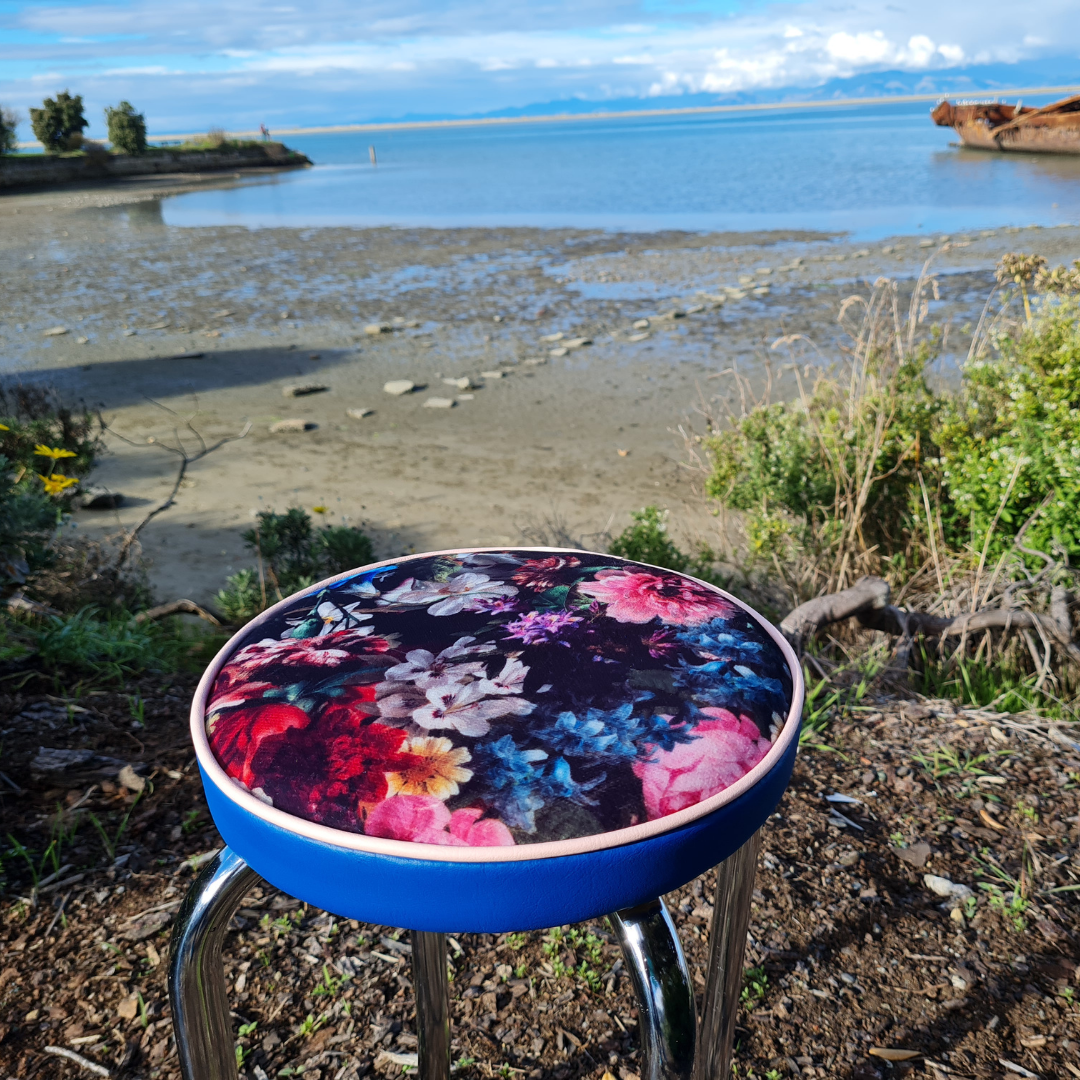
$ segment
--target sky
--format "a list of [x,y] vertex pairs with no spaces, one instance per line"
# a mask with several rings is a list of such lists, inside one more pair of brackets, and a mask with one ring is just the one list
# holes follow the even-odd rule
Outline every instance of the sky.
[[247,0],[0,0],[0,105],[22,112],[65,87],[84,96],[92,134],[102,134],[102,107],[125,98],[146,114],[151,133],[192,132],[215,126],[237,131],[259,125],[337,124],[412,116],[456,116],[572,98],[595,101],[700,94],[726,95],[822,84],[827,80],[877,71],[936,72],[989,64],[1011,64],[1049,57],[1080,57],[1080,21],[1070,0],[870,0],[430,0],[302,0],[297,3]]

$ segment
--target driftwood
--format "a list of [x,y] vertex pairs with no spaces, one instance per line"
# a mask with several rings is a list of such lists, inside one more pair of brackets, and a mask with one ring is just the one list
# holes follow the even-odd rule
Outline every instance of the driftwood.
[[151,621],[182,613],[192,614],[216,627],[223,625],[217,617],[191,600],[185,599],[179,599],[174,601],[154,607],[138,613],[135,617],[135,623],[141,623]]
[[890,588],[887,582],[877,577],[863,577],[849,590],[813,599],[797,607],[781,623],[779,628],[797,652],[801,652],[806,639],[822,626],[855,616],[863,626],[899,637],[909,642],[919,635],[935,638],[953,637],[985,630],[1035,630],[1044,640],[1053,644],[1068,658],[1080,666],[1080,646],[1073,642],[1066,590],[1057,586],[1051,594],[1050,615],[1017,608],[990,608],[950,618],[905,609],[889,604]]

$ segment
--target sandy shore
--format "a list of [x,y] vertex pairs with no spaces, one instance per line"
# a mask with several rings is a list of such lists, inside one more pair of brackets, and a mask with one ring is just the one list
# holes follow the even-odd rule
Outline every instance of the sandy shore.
[[[115,433],[93,481],[125,494],[127,505],[116,513],[79,512],[76,525],[97,534],[134,523],[168,493],[176,473],[176,457],[165,449],[184,415],[209,443],[250,426],[250,432],[194,465],[175,505],[147,528],[143,540],[157,594],[208,601],[232,570],[251,564],[239,536],[258,509],[326,506],[327,518],[365,525],[382,555],[461,544],[515,543],[556,518],[577,540],[594,544],[628,524],[629,512],[649,502],[669,507],[679,542],[717,541],[717,526],[685,466],[679,426],[692,422],[702,402],[733,391],[725,370],[736,364],[760,386],[770,343],[783,333],[804,333],[826,349],[836,346],[838,303],[883,274],[910,282],[931,250],[924,238],[898,237],[870,246],[818,234],[620,234],[566,230],[495,229],[175,229],[162,224],[159,199],[202,181],[170,177],[158,181],[0,198],[0,380],[46,383],[101,410]],[[951,324],[943,373],[968,347],[963,325],[976,321],[1001,252],[1034,249],[1056,262],[1080,257],[1080,228],[1066,227],[957,235],[937,260],[942,293],[930,316]],[[318,426],[308,431],[272,435],[270,426],[286,418]],[[325,392],[287,399],[282,389],[307,382],[328,387]],[[425,387],[396,398],[381,389],[392,378]],[[710,300],[751,275],[742,299]],[[455,399],[451,408],[426,407],[432,397]],[[475,385],[466,391],[443,381],[463,377]],[[552,355],[576,337],[592,343]],[[374,322],[394,327],[375,336],[364,332]],[[347,414],[362,407],[375,410],[360,420]],[[676,308],[686,317],[656,320]]]

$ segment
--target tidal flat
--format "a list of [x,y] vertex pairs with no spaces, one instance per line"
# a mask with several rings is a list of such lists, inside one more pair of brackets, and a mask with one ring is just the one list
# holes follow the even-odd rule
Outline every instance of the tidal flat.
[[[208,602],[230,572],[252,563],[240,536],[258,510],[300,506],[366,528],[381,558],[406,550],[567,538],[597,548],[644,504],[670,508],[672,532],[683,546],[721,545],[718,521],[700,495],[700,474],[687,466],[683,434],[743,403],[730,371],[745,374],[751,392],[793,398],[792,353],[773,344],[783,335],[805,335],[824,359],[842,359],[841,303],[886,275],[907,295],[931,254],[940,298],[930,303],[926,319],[948,329],[932,377],[954,381],[993,281],[993,266],[1006,251],[1035,251],[1057,264],[1080,258],[1080,228],[1070,226],[895,237],[871,245],[813,232],[709,233],[507,228],[181,228],[164,224],[161,200],[183,191],[235,182],[217,177],[171,177],[99,187],[0,198],[0,382],[45,385],[102,413],[107,451],[91,481],[125,495],[119,511],[78,511],[74,526],[96,536],[132,526],[166,497],[175,482],[177,432],[195,449],[195,430],[209,443],[248,430],[191,467],[172,507],[154,519],[141,536],[155,594]],[[415,389],[394,397],[383,389],[392,380],[412,383]],[[298,397],[284,393],[297,386],[325,388]]]

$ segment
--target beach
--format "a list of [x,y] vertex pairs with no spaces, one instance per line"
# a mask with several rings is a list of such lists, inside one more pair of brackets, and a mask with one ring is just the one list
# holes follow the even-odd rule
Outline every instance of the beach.
[[[700,493],[701,473],[688,466],[684,434],[704,431],[704,414],[740,408],[733,367],[761,394],[771,374],[773,398],[795,396],[788,350],[770,347],[783,335],[803,334],[827,355],[838,356],[840,302],[886,275],[908,290],[931,254],[941,293],[927,317],[950,328],[934,378],[954,379],[1004,251],[1036,251],[1055,264],[1080,257],[1080,227],[1012,228],[866,242],[806,231],[626,233],[577,229],[479,228],[180,228],[163,223],[161,198],[177,191],[235,183],[231,178],[170,177],[76,190],[4,196],[0,203],[0,380],[48,386],[102,413],[107,451],[90,482],[125,495],[119,511],[77,511],[72,527],[96,537],[132,527],[169,494],[178,473],[177,436],[189,451],[244,433],[188,467],[174,504],[149,523],[141,538],[156,596],[210,602],[228,574],[254,562],[240,537],[259,510],[304,507],[319,520],[363,525],[380,557],[435,548],[517,542],[573,542],[600,548],[645,504],[669,508],[673,535],[683,547],[732,543]],[[417,389],[395,397],[382,389],[389,380],[411,381]],[[302,430],[272,432],[270,427],[290,419]],[[294,387],[325,387],[301,396],[285,396]]]

